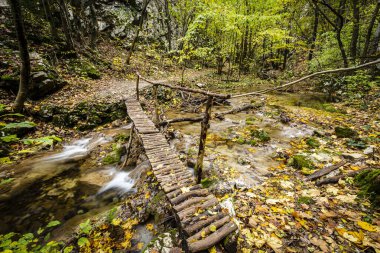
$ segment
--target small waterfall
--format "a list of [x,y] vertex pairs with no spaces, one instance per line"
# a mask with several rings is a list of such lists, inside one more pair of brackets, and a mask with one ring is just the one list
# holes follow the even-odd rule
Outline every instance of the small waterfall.
[[82,158],[88,155],[89,152],[96,146],[107,142],[107,141],[104,137],[100,137],[98,138],[89,138],[81,139],[76,141],[71,144],[63,146],[63,151],[59,153],[49,156],[43,159],[45,161],[51,161],[51,162],[69,159],[70,160],[74,160]]
[[114,168],[110,170],[110,174],[113,175],[113,179],[101,188],[99,190],[97,194],[98,195],[99,195],[111,189],[115,189],[120,193],[126,193],[132,191],[133,191],[133,187],[135,183],[135,180],[130,177],[130,172],[121,171],[117,171],[116,168]]

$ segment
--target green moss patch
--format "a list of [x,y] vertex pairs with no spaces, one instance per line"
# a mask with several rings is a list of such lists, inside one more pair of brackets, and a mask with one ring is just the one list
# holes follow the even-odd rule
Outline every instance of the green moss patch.
[[360,195],[363,196],[368,196],[373,203],[374,205],[379,206],[380,204],[380,169],[373,169],[371,170],[366,170],[362,172],[355,176],[354,180],[356,185],[360,188]]
[[350,128],[346,127],[335,127],[335,135],[339,138],[352,138],[358,136],[358,133],[354,130]]
[[294,155],[290,161],[290,165],[296,169],[300,170],[304,168],[310,169],[314,169],[315,167],[315,166],[312,161],[305,156],[303,155]]

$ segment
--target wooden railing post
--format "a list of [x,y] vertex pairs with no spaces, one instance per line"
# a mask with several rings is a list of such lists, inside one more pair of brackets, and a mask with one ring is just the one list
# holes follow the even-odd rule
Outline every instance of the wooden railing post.
[[205,146],[207,134],[207,132],[210,126],[209,122],[211,117],[211,111],[213,100],[213,96],[208,96],[204,117],[201,123],[201,131],[199,147],[197,162],[196,166],[195,167],[195,172],[197,177],[197,181],[198,185],[201,181],[202,177],[203,166],[203,162],[205,151]]
[[139,74],[137,74],[136,87],[136,98],[138,102],[139,100],[139,86],[140,78]]
[[159,106],[158,101],[158,85],[153,85],[153,90],[154,106],[154,110],[153,121],[157,126],[159,123],[159,113],[158,104]]

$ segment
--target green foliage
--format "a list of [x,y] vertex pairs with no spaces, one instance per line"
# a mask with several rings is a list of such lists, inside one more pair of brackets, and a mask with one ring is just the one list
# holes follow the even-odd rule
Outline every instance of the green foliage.
[[8,130],[24,128],[32,128],[36,127],[36,124],[32,122],[26,121],[25,122],[9,123],[4,126],[1,130]]
[[109,212],[107,216],[107,222],[109,223],[113,222],[111,221],[116,218],[117,208],[118,207],[113,207],[115,208],[112,208]]
[[9,136],[0,137],[0,142],[10,143],[15,142],[16,142],[20,139],[16,136],[18,135],[7,135]]
[[9,157],[4,157],[0,158],[0,164],[8,164],[12,163]]
[[0,184],[0,186],[2,186],[6,184],[10,183],[15,179],[13,178],[8,178],[6,179],[1,179]]
[[[60,252],[61,247],[61,243],[52,241],[45,243],[47,237],[37,237],[32,233],[27,233],[22,235],[11,232],[11,233],[0,235],[0,251],[3,252],[38,253],[36,252],[43,253],[56,253]],[[44,229],[39,228],[39,231],[43,231]]]
[[79,225],[80,231],[80,233],[89,234],[90,234],[90,233],[92,229],[91,222],[90,224],[90,219],[86,220],[86,222],[82,223]]
[[358,138],[356,139],[348,139],[346,143],[347,146],[352,148],[361,149],[365,149],[367,146],[367,144],[365,140],[363,139]]
[[79,238],[77,243],[79,247],[88,246],[90,245],[90,241],[85,237],[80,237],[82,238]]
[[23,143],[26,145],[42,145],[51,146],[55,143],[63,141],[62,140],[62,139],[54,135],[52,136],[47,136],[35,139],[22,139]]
[[265,130],[251,130],[251,136],[255,138],[260,142],[268,142],[270,140],[270,136],[268,134]]
[[45,227],[48,228],[57,226],[61,224],[60,221],[56,220],[49,222],[47,226]]
[[213,184],[217,181],[216,180],[211,178],[204,178],[201,180],[201,184],[203,188],[208,188]]
[[69,64],[69,69],[79,76],[86,77],[93,79],[99,79],[101,78],[101,74],[95,65],[94,65],[86,60],[78,59],[72,59]]
[[300,196],[297,201],[300,204],[309,204],[307,205],[312,204],[316,202],[310,197],[306,196]]

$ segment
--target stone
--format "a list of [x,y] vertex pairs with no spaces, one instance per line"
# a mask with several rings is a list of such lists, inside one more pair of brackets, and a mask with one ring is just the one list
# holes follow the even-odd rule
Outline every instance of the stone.
[[33,81],[34,82],[41,82],[47,79],[48,79],[48,77],[47,73],[43,71],[38,71],[40,72],[33,73],[32,72],[31,77]]
[[374,146],[368,146],[367,148],[363,150],[363,152],[365,155],[369,155],[374,153]]
[[355,160],[364,158],[364,155],[357,153],[342,153],[342,156],[347,159],[351,160]]

